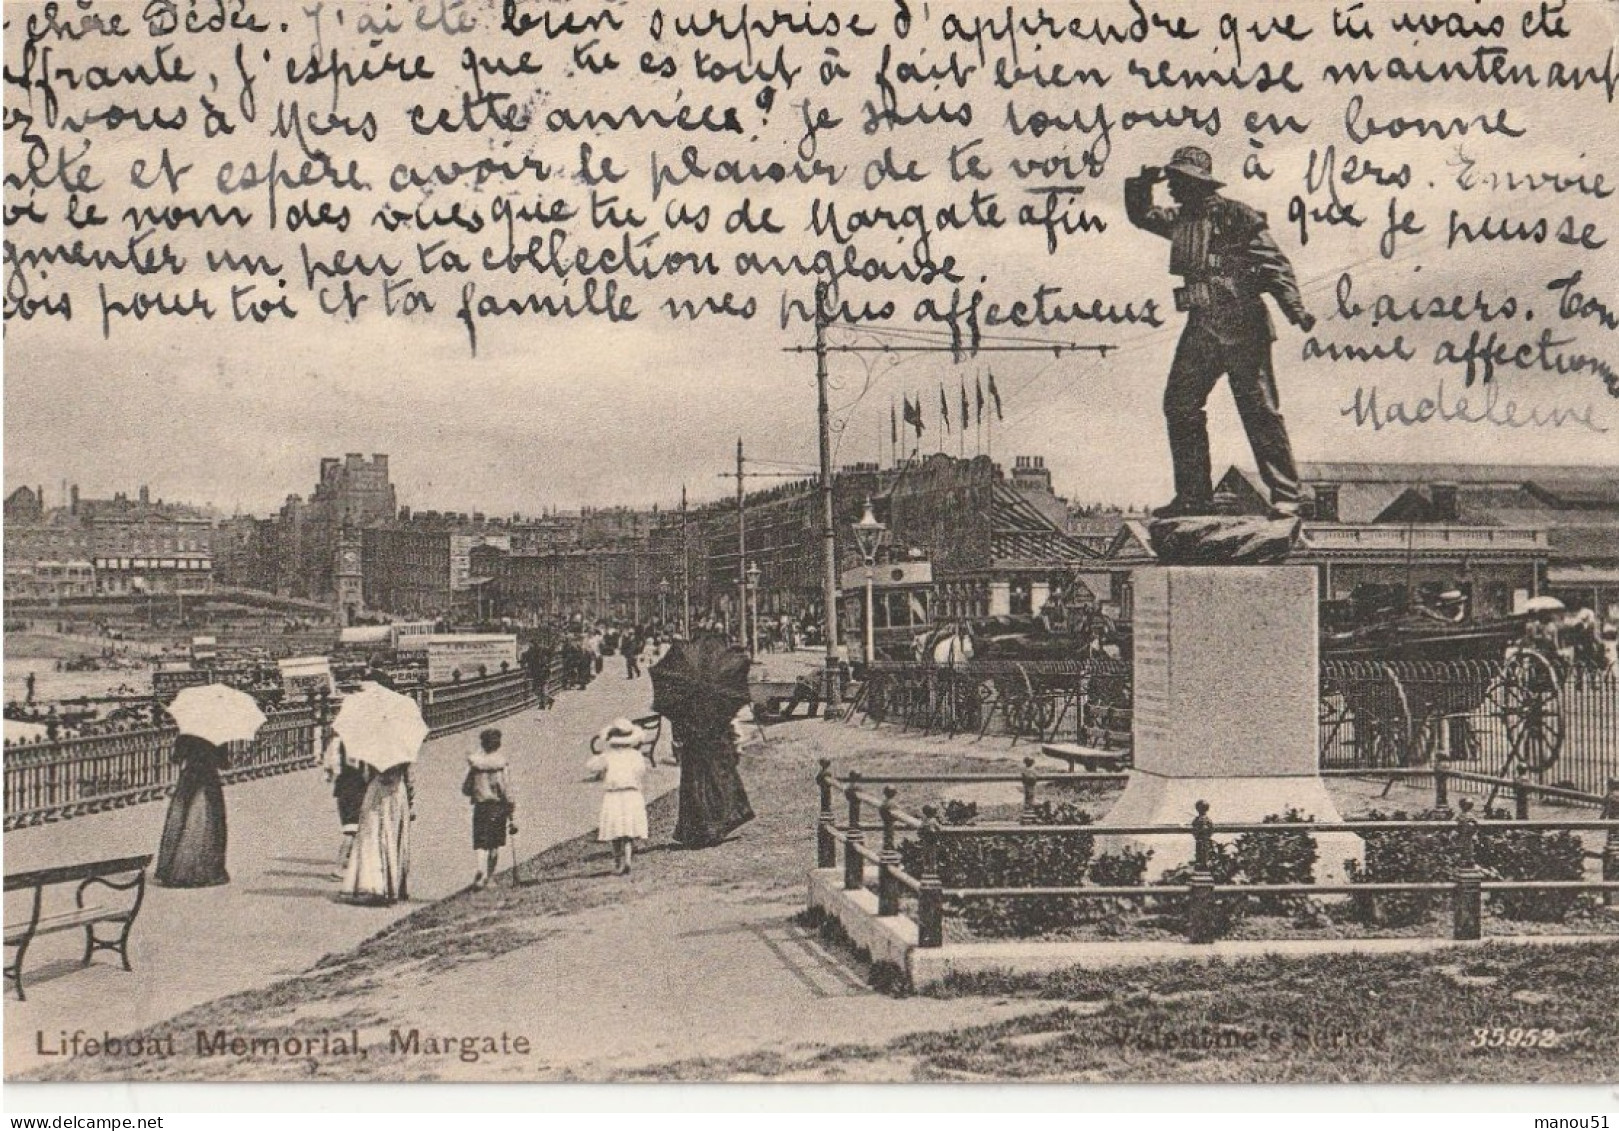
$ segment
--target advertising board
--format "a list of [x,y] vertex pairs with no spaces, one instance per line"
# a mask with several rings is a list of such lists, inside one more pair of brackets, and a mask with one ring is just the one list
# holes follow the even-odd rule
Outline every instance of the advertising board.
[[500,673],[505,664],[507,670],[516,670],[518,662],[516,635],[496,634],[459,634],[455,635],[438,635],[427,638],[428,680],[431,685],[454,682],[458,676],[462,681]]

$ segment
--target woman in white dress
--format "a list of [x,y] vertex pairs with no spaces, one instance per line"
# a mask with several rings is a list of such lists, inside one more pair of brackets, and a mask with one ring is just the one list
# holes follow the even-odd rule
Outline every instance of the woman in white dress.
[[406,763],[373,775],[369,782],[359,816],[354,846],[346,864],[340,895],[350,902],[374,905],[388,905],[408,899],[408,877],[410,862],[410,822],[414,820],[414,792],[410,765]]
[[638,747],[645,736],[643,731],[628,719],[620,718],[608,725],[592,743],[593,756],[586,763],[587,772],[602,775],[604,793],[599,819],[598,841],[613,844],[616,875],[630,874],[634,841],[648,837],[648,824],[643,788],[647,765]]

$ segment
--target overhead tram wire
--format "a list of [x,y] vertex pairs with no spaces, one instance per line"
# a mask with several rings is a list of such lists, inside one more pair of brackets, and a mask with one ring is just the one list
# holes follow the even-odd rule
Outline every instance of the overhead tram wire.
[[[1066,353],[1095,352],[1104,355],[1115,347],[1111,344],[1090,344],[1008,335],[978,335],[971,346],[962,345],[957,335],[947,331],[924,328],[866,324],[828,323],[825,330],[841,330],[877,338],[876,345],[823,345],[824,352],[850,354],[859,358],[866,373],[866,380],[860,392],[853,400],[838,408],[832,430],[836,432],[839,450],[852,411],[861,404],[876,382],[875,361],[867,359],[902,354],[949,354],[958,362],[982,352],[1052,352],[1053,364]],[[785,347],[784,352],[796,353],[815,352],[814,347]],[[881,340],[885,333],[908,344],[897,345]]]

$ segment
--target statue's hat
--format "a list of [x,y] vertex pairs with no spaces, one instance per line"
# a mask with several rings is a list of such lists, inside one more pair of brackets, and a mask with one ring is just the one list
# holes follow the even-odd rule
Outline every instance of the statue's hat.
[[1224,182],[1217,180],[1212,173],[1212,157],[1206,150],[1192,146],[1187,146],[1176,149],[1170,162],[1165,168],[1166,173],[1177,175],[1203,182],[1217,188],[1223,186]]

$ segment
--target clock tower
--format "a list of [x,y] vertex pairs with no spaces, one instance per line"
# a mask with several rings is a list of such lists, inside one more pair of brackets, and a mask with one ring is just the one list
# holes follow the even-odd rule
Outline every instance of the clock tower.
[[334,575],[337,617],[340,625],[352,625],[364,606],[363,591],[363,576],[361,564],[361,532],[345,525],[339,533]]

